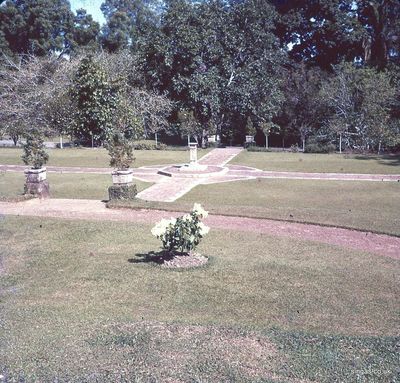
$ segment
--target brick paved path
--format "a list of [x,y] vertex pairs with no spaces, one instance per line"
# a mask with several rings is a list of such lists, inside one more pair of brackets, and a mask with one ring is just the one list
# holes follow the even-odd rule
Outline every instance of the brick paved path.
[[[315,225],[274,221],[275,220],[213,215],[209,215],[205,222],[213,228],[225,229],[272,235],[280,237],[288,237],[303,240],[309,240],[372,253],[400,260],[400,238],[391,236],[331,227],[324,227]],[[151,224],[162,218],[181,215],[183,213],[154,210],[107,209],[103,202],[91,200],[49,199],[45,200],[34,199],[18,203],[0,202],[0,214],[35,216],[60,218],[105,221],[103,220],[137,222]]]
[[[164,177],[164,179],[152,186],[144,190],[137,195],[138,198],[149,201],[172,202],[179,198],[188,192],[194,187],[200,184],[203,180],[198,178],[194,178]],[[221,148],[213,150],[202,158],[197,162],[202,165],[210,165],[223,166],[242,151],[242,148]],[[151,169],[158,171],[160,169],[152,167]]]

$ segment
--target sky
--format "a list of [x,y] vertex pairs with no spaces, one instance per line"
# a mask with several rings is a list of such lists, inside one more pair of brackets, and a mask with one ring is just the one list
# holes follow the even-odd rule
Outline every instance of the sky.
[[93,16],[94,20],[98,21],[102,25],[105,21],[104,17],[100,9],[100,7],[104,0],[70,0],[72,10],[75,12],[78,9],[83,8],[87,10],[87,12]]

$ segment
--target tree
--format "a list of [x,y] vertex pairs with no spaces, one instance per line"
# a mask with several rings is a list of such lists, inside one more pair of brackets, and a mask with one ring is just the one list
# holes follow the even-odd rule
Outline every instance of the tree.
[[[44,134],[52,129],[51,122],[48,116],[49,105],[54,101],[54,97],[61,89],[66,87],[70,63],[63,59],[49,58],[40,58],[33,56],[22,56],[17,62],[10,58],[6,58],[5,63],[0,69],[0,116],[3,126],[5,126],[8,132],[16,142],[21,135],[33,128],[39,129]],[[67,112],[64,107],[63,112]]]
[[140,64],[145,76],[147,85],[165,93],[176,105],[176,112],[183,110],[191,110],[195,119],[201,124],[204,139],[210,127],[218,133],[228,136],[228,130],[235,126],[234,135],[242,142],[246,117],[251,116],[256,119],[277,114],[283,97],[280,91],[282,61],[285,59],[285,54],[279,47],[279,42],[273,33],[275,26],[274,22],[276,15],[272,7],[263,1],[254,0],[243,2],[227,2],[217,1],[194,3],[183,0],[176,0],[166,2],[166,9],[161,21],[160,30],[153,33],[150,38],[139,46]]
[[74,86],[71,91],[72,99],[76,106],[77,111],[74,132],[76,136],[85,141],[92,141],[92,146],[94,142],[99,143],[107,139],[110,135],[113,129],[113,121],[114,113],[117,107],[118,97],[118,90],[108,82],[106,74],[99,65],[95,63],[92,57],[89,56],[82,59],[74,80]]
[[290,56],[297,61],[305,61],[317,65],[326,70],[330,70],[332,64],[338,64],[342,61],[352,61],[356,59],[381,69],[385,68],[390,60],[398,60],[400,48],[400,0],[321,0],[317,1],[295,0],[277,0],[273,2],[281,16],[277,31],[283,47],[290,46]]
[[100,30],[100,26],[98,22],[94,21],[92,16],[84,9],[78,9],[74,18],[74,25],[72,35],[73,44],[75,49],[81,47],[95,49],[97,48],[99,41]]
[[43,56],[56,52],[68,52],[71,45],[71,33],[73,26],[73,14],[70,8],[70,4],[68,0],[8,0],[0,8],[0,45],[5,45],[7,50],[13,54],[31,54]]
[[24,153],[22,157],[23,162],[27,165],[31,165],[33,169],[40,169],[43,165],[47,163],[49,156],[45,150],[44,144],[43,133],[39,130],[35,128],[29,130],[26,134],[26,142],[23,146]]
[[101,5],[101,9],[107,21],[102,31],[103,37],[103,44],[111,53],[123,49],[136,46],[138,39],[147,34],[149,30],[153,28],[158,24],[159,18],[159,10],[162,3],[157,0],[107,0]]
[[355,1],[357,12],[358,20],[363,27],[364,33],[362,43],[364,54],[364,61],[369,64],[381,70],[386,68],[391,59],[398,61],[400,53],[400,0],[359,0]]
[[[390,77],[384,72],[379,72],[370,68],[357,68],[350,64],[343,64],[335,67],[335,76],[323,84],[320,95],[331,109],[332,115],[326,126],[335,127],[333,134],[338,132],[344,137],[346,146],[351,147],[358,147],[364,149],[375,148],[379,150],[382,143],[386,144],[390,143],[393,132],[389,123],[390,115],[390,105],[395,96],[395,90],[390,81]],[[342,126],[341,130],[337,126]]]

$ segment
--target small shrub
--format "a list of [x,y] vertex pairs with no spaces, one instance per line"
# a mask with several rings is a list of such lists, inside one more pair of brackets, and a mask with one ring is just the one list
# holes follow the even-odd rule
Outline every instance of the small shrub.
[[334,144],[327,142],[320,142],[315,140],[311,140],[306,144],[304,152],[307,153],[331,153],[336,151],[336,147]]
[[134,149],[137,150],[166,150],[168,145],[161,143],[157,145],[155,143],[143,142],[139,142],[134,144]]
[[34,129],[29,132],[26,137],[26,142],[23,146],[24,153],[22,157],[23,162],[27,165],[31,165],[35,169],[39,169],[48,162],[49,156],[45,151],[44,140],[43,136],[38,130]]
[[247,151],[252,152],[270,152],[273,151],[269,148],[262,147],[256,146],[251,146],[247,148]]
[[291,145],[290,150],[290,152],[297,153],[300,151],[300,150],[297,144],[293,145]]
[[135,158],[133,156],[133,144],[120,133],[115,133],[107,143],[106,146],[107,149],[111,158],[110,162],[110,166],[118,169],[119,170],[123,170],[128,169],[133,162]]
[[179,218],[163,219],[155,225],[151,231],[154,236],[161,240],[163,249],[169,252],[173,252],[179,250],[181,253],[188,252],[195,249],[200,242],[200,241],[209,231],[209,227],[205,226],[201,221],[202,218],[206,218],[208,214],[201,206],[200,204],[195,203],[191,212],[180,217]]
[[113,185],[108,188],[109,195],[109,199],[110,201],[115,200],[133,200],[137,194],[137,189],[136,185]]

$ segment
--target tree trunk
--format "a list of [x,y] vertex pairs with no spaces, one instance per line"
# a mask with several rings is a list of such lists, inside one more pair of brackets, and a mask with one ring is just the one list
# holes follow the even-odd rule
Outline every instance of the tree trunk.
[[378,148],[378,155],[382,154],[381,153],[381,141],[379,141]]
[[59,138],[60,140],[60,148],[63,149],[63,137],[61,133]]
[[302,138],[302,148],[304,154],[305,151],[305,138]]
[[340,133],[339,136],[339,153],[342,153],[342,133]]
[[16,146],[17,146],[19,136],[17,135],[12,135],[11,137],[13,141],[15,147]]
[[268,136],[266,133],[265,135],[266,141],[265,146],[268,150],[269,145],[268,140]]
[[156,147],[158,146],[158,140],[157,133],[155,133],[155,137]]
[[282,148],[284,151],[285,147],[285,139],[286,138],[282,137]]

